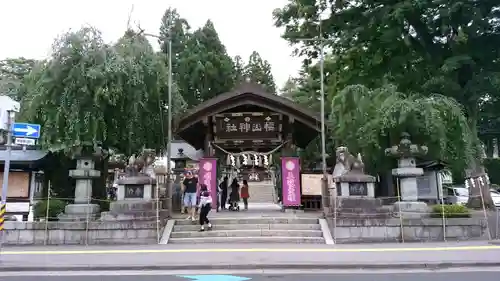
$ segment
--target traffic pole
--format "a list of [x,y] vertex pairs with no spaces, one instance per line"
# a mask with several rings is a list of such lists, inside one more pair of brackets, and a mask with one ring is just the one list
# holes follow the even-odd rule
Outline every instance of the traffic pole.
[[15,111],[7,111],[7,136],[6,149],[7,153],[4,165],[3,179],[1,199],[0,210],[0,253],[1,253],[6,237],[4,222],[5,222],[6,207],[7,201],[9,176],[11,155],[12,143],[12,126],[14,122],[14,117]]

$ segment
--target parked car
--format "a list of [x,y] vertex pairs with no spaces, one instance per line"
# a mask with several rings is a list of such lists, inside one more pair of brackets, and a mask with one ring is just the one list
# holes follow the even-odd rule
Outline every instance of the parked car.
[[495,207],[500,208],[500,192],[494,189],[491,189],[490,192],[491,196],[493,200],[493,202],[495,206]]
[[469,197],[469,193],[468,189],[462,186],[452,186],[446,188],[444,196],[444,202],[447,204],[466,204],[468,201]]

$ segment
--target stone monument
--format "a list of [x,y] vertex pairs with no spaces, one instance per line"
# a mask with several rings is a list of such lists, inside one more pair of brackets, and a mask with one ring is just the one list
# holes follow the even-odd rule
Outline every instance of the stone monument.
[[153,165],[156,159],[156,154],[154,150],[150,149],[144,149],[139,156],[133,155],[129,158],[128,164],[125,168],[125,173],[120,175],[116,183],[117,189],[116,193],[117,200],[110,203],[110,208],[109,212],[102,212],[101,220],[122,220],[145,219],[153,219],[156,215],[156,202],[155,198],[156,180]]
[[358,152],[357,158],[350,154],[346,147],[339,147],[336,152],[337,156],[337,160],[332,174],[332,178],[337,190],[337,196],[342,196],[375,197],[374,190],[375,177],[368,175],[364,173],[364,165],[361,156]]
[[96,160],[101,160],[107,156],[107,151],[95,146],[91,148],[87,146],[79,146],[71,149],[71,153],[74,159],[76,159],[76,169],[69,171],[69,176],[76,180],[75,187],[75,198],[73,204],[68,204],[65,208],[65,212],[59,215],[59,221],[84,221],[88,219],[92,220],[96,219],[100,209],[98,204],[92,204],[92,184],[93,180],[100,177],[100,171],[94,169]]
[[336,163],[332,175],[332,179],[336,189],[336,196],[334,204],[332,204],[335,209],[338,218],[349,218],[353,219],[360,218],[385,218],[390,216],[390,212],[383,208],[381,199],[375,198],[375,177],[364,173],[364,165],[360,153],[355,157],[348,151],[347,147],[338,147],[336,151]]
[[401,215],[405,217],[421,217],[427,214],[428,210],[428,205],[424,202],[418,202],[418,196],[417,177],[422,176],[424,173],[423,168],[416,168],[416,157],[426,155],[428,151],[427,146],[412,144],[409,133],[403,133],[399,144],[385,150],[386,155],[398,158],[398,167],[392,170],[392,174],[400,180],[400,193],[401,201],[396,202],[394,205],[394,211],[396,215]]

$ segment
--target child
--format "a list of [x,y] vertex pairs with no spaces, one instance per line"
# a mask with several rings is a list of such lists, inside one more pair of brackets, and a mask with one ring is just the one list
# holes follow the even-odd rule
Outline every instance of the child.
[[211,209],[212,199],[211,195],[207,188],[206,184],[201,184],[200,191],[200,196],[199,209],[200,207],[199,222],[201,227],[200,231],[206,231],[204,226],[206,223],[208,227],[208,231],[212,229],[212,225],[209,220],[208,217],[208,213],[209,213]]

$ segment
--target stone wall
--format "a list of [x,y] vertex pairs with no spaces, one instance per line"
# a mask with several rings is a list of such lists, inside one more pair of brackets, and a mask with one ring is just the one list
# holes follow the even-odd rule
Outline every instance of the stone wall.
[[[333,219],[331,217],[328,222],[332,235],[336,237],[337,243],[383,242],[415,242],[438,241],[444,241],[443,223],[442,219],[438,218],[404,219],[402,222],[399,218],[381,219],[338,219],[335,228]],[[487,227],[484,219],[476,218],[453,218],[451,219],[446,219],[446,241],[468,240],[488,239]]]
[[48,245],[65,245],[88,244],[146,244],[157,243],[157,231],[156,222],[144,221],[126,221],[104,222],[89,222],[87,227],[87,222],[15,222],[5,222],[6,238],[5,243],[9,245]]

